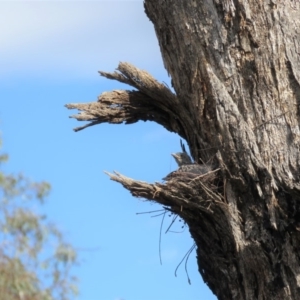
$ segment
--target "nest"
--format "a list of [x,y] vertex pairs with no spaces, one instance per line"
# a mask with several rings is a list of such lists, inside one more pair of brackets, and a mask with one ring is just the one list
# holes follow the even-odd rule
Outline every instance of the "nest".
[[207,211],[207,207],[210,206],[214,202],[224,202],[221,194],[219,191],[222,184],[220,183],[218,174],[220,169],[215,169],[215,170],[199,175],[191,173],[175,171],[167,176],[170,176],[166,182],[150,184],[146,182],[137,181],[115,172],[113,174],[107,173],[111,179],[122,184],[126,189],[130,191],[133,196],[146,199],[150,201],[154,201],[165,206],[169,207],[174,211],[182,210],[183,208],[190,209],[198,209]]

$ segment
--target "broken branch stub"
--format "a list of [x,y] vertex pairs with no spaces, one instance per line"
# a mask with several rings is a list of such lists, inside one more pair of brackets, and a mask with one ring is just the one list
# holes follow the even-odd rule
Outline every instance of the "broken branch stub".
[[99,71],[101,75],[109,79],[114,79],[138,89],[138,91],[116,90],[109,92],[105,92],[100,95],[97,102],[84,103],[74,104],[74,103],[65,105],[69,109],[79,109],[79,114],[70,116],[80,121],[87,121],[91,123],[76,128],[73,130],[78,131],[90,126],[103,123],[119,124],[120,123],[131,124],[140,121],[154,121],[163,126],[168,130],[172,132],[176,132],[183,137],[185,137],[183,126],[184,120],[179,117],[183,110],[176,96],[164,85],[155,80],[150,74],[145,71],[140,70],[128,63],[120,63],[117,69],[119,72],[110,73]]
[[[208,202],[211,207],[211,202],[222,203],[223,206],[225,202],[221,193],[219,193],[220,189],[216,184],[217,172],[220,170],[215,170],[215,172],[209,172],[200,176],[187,176],[190,174],[184,173],[174,175],[171,179],[164,183],[157,183],[151,184],[146,182],[134,180],[117,172],[111,173],[105,172],[110,178],[112,180],[122,184],[125,189],[129,190],[132,195],[139,198],[144,198],[150,201],[154,201],[165,206],[168,206],[173,211],[177,213],[185,209],[196,208],[207,212]],[[187,217],[183,214],[179,214],[183,219],[188,222]]]

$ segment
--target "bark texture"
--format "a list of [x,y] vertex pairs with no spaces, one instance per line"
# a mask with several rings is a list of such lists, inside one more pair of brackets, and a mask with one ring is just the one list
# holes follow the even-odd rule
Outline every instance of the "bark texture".
[[300,299],[300,130],[300,6],[299,1],[213,0],[144,0],[146,14],[154,25],[166,69],[171,76],[176,95],[145,72],[122,62],[115,73],[99,72],[102,76],[124,82],[134,87],[139,91],[115,91],[102,94],[96,103],[66,105],[70,108],[76,108],[83,111],[74,118],[91,122],[75,130],[103,122],[116,123],[132,123],[142,120],[156,121],[170,131],[176,132],[188,142],[194,160],[199,163],[213,160],[219,169],[194,178],[180,174],[165,183],[148,184],[130,179],[118,174],[110,174],[112,180],[119,182],[135,196],[142,197],[166,205],[186,221],[197,246],[198,266],[204,280],[219,299]]

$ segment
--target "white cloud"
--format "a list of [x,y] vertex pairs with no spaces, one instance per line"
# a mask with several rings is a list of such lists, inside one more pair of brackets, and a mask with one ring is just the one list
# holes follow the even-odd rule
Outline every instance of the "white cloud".
[[161,65],[160,54],[153,27],[144,12],[142,1],[107,1],[71,2],[67,1],[57,2],[43,2],[29,1],[27,2],[0,2],[0,77],[10,77],[17,73],[30,75],[31,74],[40,75],[51,74],[61,78],[67,75],[76,77],[97,76],[96,71],[100,70],[111,70],[116,67],[119,61],[129,61],[144,69],[149,65]]

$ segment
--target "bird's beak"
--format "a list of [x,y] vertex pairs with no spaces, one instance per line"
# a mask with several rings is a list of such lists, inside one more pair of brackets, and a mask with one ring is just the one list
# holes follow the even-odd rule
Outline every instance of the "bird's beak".
[[175,153],[171,153],[171,154],[174,158],[177,163],[178,165],[179,163],[180,159],[178,155]]

